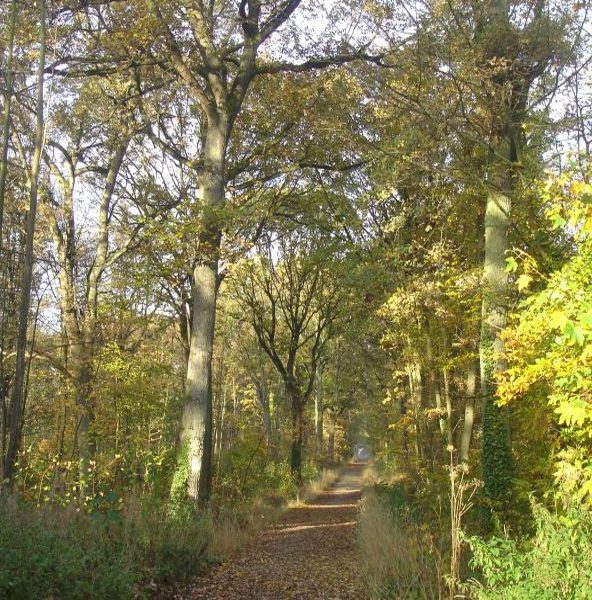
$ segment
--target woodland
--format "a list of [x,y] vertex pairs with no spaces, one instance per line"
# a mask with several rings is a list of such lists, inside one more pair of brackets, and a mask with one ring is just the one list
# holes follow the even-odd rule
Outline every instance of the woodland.
[[355,532],[359,579],[369,598],[584,599],[592,597],[592,10],[588,0],[4,0],[0,1],[0,598],[150,598],[189,581],[229,557],[317,482],[326,481],[362,447],[371,450]]

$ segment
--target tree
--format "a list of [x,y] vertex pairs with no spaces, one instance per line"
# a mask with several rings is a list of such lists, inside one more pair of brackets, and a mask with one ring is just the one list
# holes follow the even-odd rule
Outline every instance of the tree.
[[262,49],[268,41],[292,16],[302,0],[266,3],[253,0],[242,0],[237,9],[230,3],[224,3],[217,12],[213,3],[184,2],[163,5],[149,0],[150,24],[159,36],[147,52],[167,77],[172,74],[185,89],[199,115],[200,140],[193,140],[191,145],[198,148],[198,160],[190,160],[185,152],[173,152],[194,170],[198,184],[198,201],[200,216],[195,244],[197,252],[192,272],[192,325],[186,385],[187,402],[182,425],[182,438],[188,453],[189,474],[187,487],[189,497],[205,502],[210,496],[212,473],[212,356],[214,339],[219,257],[222,232],[220,212],[224,205],[227,176],[227,153],[236,120],[241,112],[248,91],[255,77],[288,71],[299,72],[321,69],[369,57],[365,50],[354,50],[329,56],[311,58],[296,64],[266,57]]
[[509,248],[508,233],[512,217],[512,199],[515,195],[519,168],[524,159],[524,144],[523,126],[528,116],[528,99],[534,82],[544,74],[556,56],[563,32],[562,24],[545,10],[545,3],[538,2],[525,22],[513,21],[509,2],[492,2],[478,16],[476,36],[478,59],[483,65],[480,69],[492,100],[486,104],[490,116],[489,151],[486,167],[486,196],[484,226],[484,257],[482,287],[482,326],[480,344],[481,376],[481,393],[484,398],[482,465],[486,494],[493,500],[503,500],[511,488],[512,462],[507,412],[497,404],[494,398],[496,386],[495,380],[506,368],[504,342],[500,332],[505,328],[507,317],[508,277],[506,269],[506,254]]
[[338,284],[329,271],[329,259],[337,257],[327,248],[319,248],[310,240],[295,234],[281,238],[253,260],[245,261],[231,284],[233,296],[246,313],[261,347],[272,362],[282,380],[292,416],[290,465],[294,477],[298,484],[302,484],[302,459],[304,435],[304,409],[314,390],[315,379],[324,349],[338,318],[340,298]]
[[11,478],[14,472],[18,452],[20,448],[25,395],[26,361],[29,314],[34,261],[34,250],[33,246],[37,220],[37,210],[39,186],[39,180],[45,136],[44,99],[46,39],[46,11],[45,0],[38,0],[39,52],[36,83],[35,130],[35,138],[30,173],[28,177],[29,193],[29,207],[26,226],[26,234],[19,315],[19,324],[16,351],[15,377],[10,412],[9,438],[4,459],[4,477]]
[[[93,428],[94,416],[94,365],[98,343],[98,313],[100,285],[103,275],[128,249],[134,238],[133,233],[117,250],[110,249],[109,239],[119,176],[130,141],[131,134],[126,131],[111,149],[107,144],[105,160],[107,164],[94,164],[89,151],[98,145],[98,123],[93,117],[92,112],[81,107],[89,93],[98,92],[91,84],[82,94],[75,109],[81,115],[78,122],[68,123],[69,131],[63,127],[56,136],[49,141],[50,151],[45,152],[45,158],[55,182],[48,190],[49,226],[56,256],[60,307],[66,346],[66,360],[63,368],[70,376],[79,413],[77,440],[81,478],[81,492],[84,493],[84,483],[95,449]],[[78,195],[85,184],[84,175],[93,174],[97,177],[104,177],[103,183],[93,182],[100,191],[96,236],[90,248],[80,248],[80,227],[77,223]],[[93,139],[88,139],[89,130],[93,130]]]

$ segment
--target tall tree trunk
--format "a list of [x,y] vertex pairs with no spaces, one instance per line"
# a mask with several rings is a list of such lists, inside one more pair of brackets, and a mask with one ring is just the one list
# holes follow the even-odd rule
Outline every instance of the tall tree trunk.
[[91,462],[94,458],[96,451],[96,446],[93,429],[94,419],[94,404],[92,400],[94,377],[92,365],[92,355],[86,353],[91,351],[92,347],[80,341],[79,345],[70,348],[70,363],[73,376],[74,397],[79,414],[76,440],[78,452],[80,480],[80,494],[85,496],[88,488],[88,481],[91,468]]
[[512,477],[512,460],[508,420],[505,407],[500,407],[495,400],[496,382],[494,377],[505,369],[504,344],[500,334],[506,325],[506,310],[508,286],[505,258],[508,247],[508,228],[510,223],[511,203],[510,197],[511,183],[510,170],[511,156],[509,152],[499,153],[507,159],[492,157],[492,163],[489,173],[489,192],[487,196],[485,223],[484,265],[482,284],[482,322],[480,343],[481,379],[481,394],[484,400],[483,409],[482,471],[485,494],[494,501],[504,498],[510,490]]
[[276,448],[269,394],[264,367],[263,356],[260,346],[257,350],[258,367],[258,371],[255,384],[257,396],[261,410],[262,419],[267,449],[268,454],[273,460],[276,456]]
[[324,448],[323,442],[324,418],[323,381],[323,365],[321,361],[317,367],[316,380],[315,409],[315,426],[317,450],[320,456],[322,456]]
[[224,432],[226,411],[227,393],[227,385],[223,382],[223,388],[221,396],[221,402],[219,423],[217,432],[215,452],[217,460],[217,470],[219,470],[220,466],[221,459],[223,447],[224,437]]
[[10,135],[11,115],[11,109],[13,90],[13,66],[14,40],[16,24],[16,0],[12,0],[11,5],[8,29],[7,58],[5,71],[6,73],[6,88],[4,94],[4,109],[2,119],[2,142],[0,162],[0,258],[3,254],[3,236],[4,212],[6,181],[8,169],[8,155]]
[[336,426],[337,418],[336,414],[332,412],[329,421],[329,426],[327,446],[327,456],[330,463],[335,463],[335,442]]
[[422,401],[423,392],[422,387],[421,368],[418,361],[408,365],[407,371],[408,373],[408,381],[414,420],[415,434],[414,444],[417,458],[424,459],[424,444],[426,441]]
[[273,457],[274,453],[274,440],[272,423],[268,391],[267,386],[262,373],[259,374],[259,379],[256,383],[256,390],[257,396],[261,410],[261,415],[268,454]]
[[289,383],[286,387],[286,392],[290,401],[292,416],[291,447],[290,464],[292,475],[297,485],[302,485],[302,461],[303,445],[304,423],[304,402],[298,389]]
[[464,416],[459,458],[464,462],[468,462],[469,458],[469,454],[473,433],[475,410],[475,398],[477,387],[477,379],[479,364],[477,359],[472,359],[467,369],[466,390],[466,396]]
[[426,357],[428,368],[428,382],[429,392],[434,398],[435,406],[438,412],[438,420],[441,437],[444,439],[446,434],[447,423],[446,425],[445,411],[442,400],[442,396],[437,374],[437,369],[435,363],[433,352],[433,348],[431,331],[431,327],[428,323],[428,329],[426,337]]
[[45,0],[39,0],[39,52],[37,78],[36,121],[35,142],[33,158],[30,175],[30,188],[29,211],[27,217],[24,261],[19,314],[19,323],[16,350],[16,356],[15,377],[10,414],[9,438],[5,461],[4,476],[9,479],[13,476],[17,456],[20,448],[24,403],[25,381],[27,371],[26,366],[26,359],[28,335],[28,324],[31,296],[34,260],[34,239],[35,235],[39,177],[45,132],[44,107],[44,81],[46,46],[46,13]]
[[450,391],[450,381],[448,363],[448,353],[449,349],[448,334],[446,329],[442,327],[442,341],[444,364],[442,368],[442,379],[446,412],[446,438],[448,448],[453,448],[453,432],[455,427],[454,420],[454,413]]
[[207,502],[211,493],[212,459],[211,455],[212,413],[212,361],[217,285],[217,261],[214,263],[196,265],[194,272],[194,322],[191,339],[186,386],[186,395],[187,401],[184,407],[182,427],[182,440],[187,443],[189,473],[187,487],[189,497],[200,502]]
[[449,373],[447,368],[443,368],[442,373],[442,377],[444,389],[444,398],[446,410],[446,424],[445,422],[447,444],[448,448],[453,447],[453,410],[452,401],[450,393],[450,388]]
[[193,271],[193,309],[191,338],[185,391],[186,399],[183,414],[181,438],[187,449],[188,471],[187,491],[190,498],[202,504],[207,503],[211,494],[212,474],[212,365],[218,283],[218,265],[221,236],[219,217],[215,211],[224,204],[225,185],[224,176],[224,161],[226,146],[226,123],[210,124],[206,133],[203,171],[199,179],[203,213],[199,238],[198,259]]

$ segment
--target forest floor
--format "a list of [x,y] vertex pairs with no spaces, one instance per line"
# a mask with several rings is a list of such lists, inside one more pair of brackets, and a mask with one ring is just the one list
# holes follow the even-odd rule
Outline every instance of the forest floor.
[[344,468],[338,480],[308,504],[289,509],[274,525],[257,536],[240,551],[238,555],[197,579],[178,597],[187,599],[264,600],[304,599],[309,600],[359,600],[365,597],[359,578],[355,542],[355,531],[361,495],[362,475],[366,465],[357,463]]

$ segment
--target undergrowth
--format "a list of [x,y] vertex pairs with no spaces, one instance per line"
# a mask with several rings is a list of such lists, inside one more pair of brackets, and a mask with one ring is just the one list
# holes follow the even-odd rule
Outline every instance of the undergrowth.
[[539,503],[532,502],[532,511],[536,525],[536,533],[532,538],[512,539],[506,536],[495,536],[488,539],[469,537],[468,542],[472,551],[471,565],[481,573],[480,581],[472,581],[466,588],[469,593],[480,600],[556,600],[588,600],[592,595],[592,515],[586,507],[573,507],[561,514],[551,512]]
[[442,598],[442,578],[445,561],[442,540],[431,531],[422,521],[421,517],[408,502],[408,496],[402,484],[377,484],[366,490],[362,502],[358,533],[359,554],[361,562],[361,567],[366,586],[372,599],[433,600]]
[[[234,482],[237,487],[225,498],[218,490],[207,511],[199,511],[191,505],[178,500],[164,501],[147,495],[130,499],[125,503],[87,503],[86,510],[75,505],[64,506],[53,502],[39,507],[14,495],[0,494],[0,599],[90,599],[147,597],[162,584],[180,582],[198,573],[208,565],[231,556],[253,535],[273,521],[286,505],[301,498],[311,497],[335,478],[335,473],[321,472],[309,464],[306,471],[308,484],[300,491],[293,484],[289,469],[278,463],[270,463],[263,473],[255,473],[252,477],[240,478]],[[229,478],[221,479],[228,493]],[[264,480],[266,485],[255,491]]]
[[12,497],[3,496],[0,500],[0,598],[32,599],[37,598],[131,598],[142,582],[166,582],[184,578],[196,572],[204,563],[207,544],[207,524],[204,518],[188,511],[171,511],[162,503],[146,502],[142,505],[129,506],[117,513],[87,513],[56,506],[36,508]]

